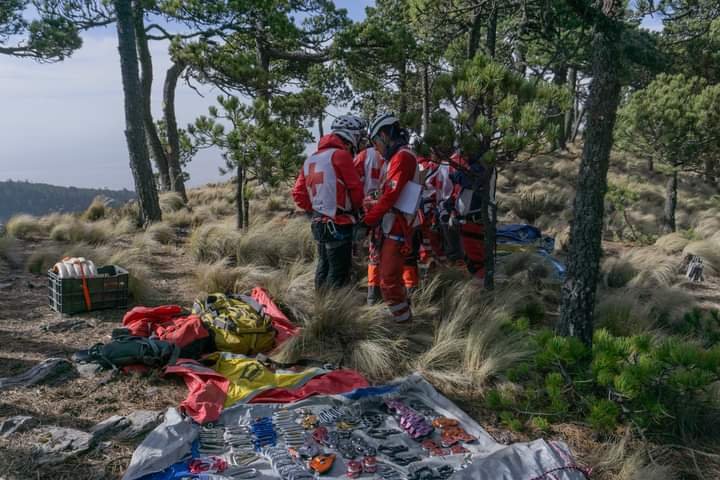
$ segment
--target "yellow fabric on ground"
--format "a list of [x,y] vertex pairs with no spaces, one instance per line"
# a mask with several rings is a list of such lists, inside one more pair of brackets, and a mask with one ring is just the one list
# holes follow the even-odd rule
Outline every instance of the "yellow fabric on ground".
[[243,355],[217,352],[207,358],[216,362],[211,368],[226,377],[230,382],[225,403],[226,408],[238,402],[249,400],[249,397],[269,388],[292,388],[299,387],[310,379],[327,371],[320,368],[311,368],[298,372],[286,370],[278,370],[273,372],[260,362],[254,359]]

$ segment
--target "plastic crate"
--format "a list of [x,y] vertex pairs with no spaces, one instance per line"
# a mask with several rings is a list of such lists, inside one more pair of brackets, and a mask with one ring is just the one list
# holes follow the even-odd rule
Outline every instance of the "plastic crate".
[[[128,301],[128,291],[129,275],[126,269],[113,265],[109,265],[98,268],[98,276],[86,279],[91,301],[91,310],[96,310],[127,307]],[[88,311],[85,301],[82,284],[82,279],[74,278],[59,278],[55,272],[48,270],[49,290],[49,305],[52,310],[65,314],[73,314]]]

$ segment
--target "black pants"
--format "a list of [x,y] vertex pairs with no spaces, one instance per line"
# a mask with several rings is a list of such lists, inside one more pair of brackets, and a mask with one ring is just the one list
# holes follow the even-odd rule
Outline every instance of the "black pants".
[[315,278],[315,286],[317,290],[328,288],[339,288],[349,284],[352,264],[352,226],[335,226],[337,237],[332,234],[325,223],[319,222],[312,222],[312,233],[318,244],[318,260]]

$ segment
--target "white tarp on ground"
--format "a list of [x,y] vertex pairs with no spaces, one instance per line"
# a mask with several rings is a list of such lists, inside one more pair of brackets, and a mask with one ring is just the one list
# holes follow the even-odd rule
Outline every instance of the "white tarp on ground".
[[[248,418],[268,416],[279,408],[292,410],[298,408],[317,410],[351,404],[356,401],[367,407],[380,402],[385,397],[399,398],[407,403],[424,405],[435,411],[437,415],[457,419],[465,430],[479,440],[464,446],[471,452],[469,456],[428,457],[419,444],[406,435],[395,435],[382,443],[402,443],[424,459],[404,467],[392,464],[380,454],[378,462],[392,465],[399,472],[407,474],[424,465],[435,467],[445,464],[458,468],[451,479],[475,480],[479,479],[506,480],[581,480],[586,478],[585,474],[576,466],[565,443],[540,440],[506,446],[498,443],[479,425],[453,403],[439,393],[418,374],[396,381],[392,392],[365,396],[354,400],[344,396],[317,396],[291,404],[240,404],[224,411],[218,423],[228,426],[247,422]],[[184,459],[190,459],[191,444],[198,436],[200,427],[188,418],[182,418],[175,409],[170,409],[165,417],[165,421],[150,433],[134,453],[129,467],[122,480],[136,480],[149,474],[159,472]],[[345,478],[345,461],[339,456],[332,469],[322,478],[333,479]],[[257,479],[277,479],[267,463],[259,461],[251,465],[262,471]],[[384,428],[393,427],[394,418],[387,418]],[[379,446],[378,440],[363,436],[370,443]],[[360,478],[372,478],[366,475]]]

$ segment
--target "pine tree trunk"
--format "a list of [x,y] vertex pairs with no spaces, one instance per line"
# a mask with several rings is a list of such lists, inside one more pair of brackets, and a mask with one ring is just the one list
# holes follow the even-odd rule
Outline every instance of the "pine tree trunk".
[[143,118],[147,143],[149,144],[152,155],[159,173],[160,183],[160,188],[167,191],[171,189],[171,183],[168,162],[153,119],[151,105],[151,100],[153,77],[153,66],[144,24],[144,10],[140,1],[135,1],[134,5],[135,21],[135,28],[138,56],[140,62],[141,72],[140,80],[142,91]]
[[486,40],[486,46],[488,53],[491,58],[495,58],[496,53],[497,33],[497,26],[498,16],[497,7],[493,6],[492,10],[489,17],[488,22]]
[[244,193],[244,169],[239,163],[237,166],[236,193],[237,225],[237,229],[243,229],[245,225],[244,221],[245,219],[245,215],[244,208],[245,204]]
[[243,214],[244,224],[246,228],[249,228],[250,223],[249,220],[250,207],[248,195],[247,196],[249,181],[247,175],[244,175],[243,186]]
[[318,126],[319,138],[322,138],[324,135],[324,128],[323,124],[324,118],[322,111],[318,115]]
[[403,60],[398,69],[398,83],[399,105],[399,109],[398,113],[402,122],[405,117],[407,112],[407,63]]
[[572,133],[575,118],[576,110],[575,106],[577,103],[576,99],[577,95],[577,70],[571,66],[568,70],[568,84],[571,90],[571,95],[573,100],[573,104],[565,113],[564,124],[561,133],[561,137],[559,143],[562,149],[566,149],[568,140],[569,140]]
[[139,72],[132,5],[130,0],[114,0],[117,19],[118,48],[120,59],[124,99],[126,125],[125,134],[129,152],[131,170],[133,174],[136,192],[140,207],[141,223],[146,224],[161,220],[161,211],[159,205],[158,196],[146,143],[143,116],[142,92],[139,77]]
[[678,174],[677,170],[674,170],[669,176],[666,186],[666,196],[665,200],[663,225],[665,233],[676,232],[676,220],[675,216],[677,201]]
[[650,171],[650,173],[654,172],[654,161],[653,157],[648,157],[646,160],[646,167],[649,173]]
[[423,63],[422,68],[422,120],[421,135],[424,137],[427,133],[429,128],[431,111],[430,104],[430,96],[429,67],[428,63]]
[[175,107],[175,97],[176,87],[180,76],[185,67],[184,63],[177,61],[167,70],[163,90],[163,113],[166,126],[168,147],[167,152],[168,167],[172,190],[180,194],[186,204],[188,202],[184,181],[182,169],[180,162],[180,150],[179,139]]
[[494,197],[496,178],[496,171],[495,167],[491,167],[489,173],[483,181],[482,200],[483,209],[482,214],[482,219],[484,226],[485,272],[484,287],[488,290],[493,290],[495,285],[494,280],[496,261],[495,255],[496,245],[497,211]]
[[[553,115],[555,115],[554,122],[558,130],[558,135],[554,142],[553,147],[554,150],[564,150],[566,147],[566,136],[564,132],[565,117],[558,107],[553,107]],[[568,70],[566,65],[560,65],[554,70],[553,84],[561,87],[567,84]]]
[[592,45],[592,82],[586,109],[588,119],[574,205],[574,217],[571,230],[567,271],[561,294],[561,315],[557,329],[560,334],[579,338],[586,345],[592,345],[593,327],[593,317],[600,260],[604,209],[604,197],[607,190],[607,176],[609,157],[613,142],[613,130],[621,92],[615,46],[617,39],[605,32],[597,32]]
[[472,60],[475,56],[480,44],[480,32],[482,25],[482,21],[484,17],[481,12],[477,12],[479,13],[474,14],[469,34],[466,55],[468,60]]
[[706,183],[711,186],[717,186],[717,172],[716,159],[709,156],[704,160],[704,178]]

